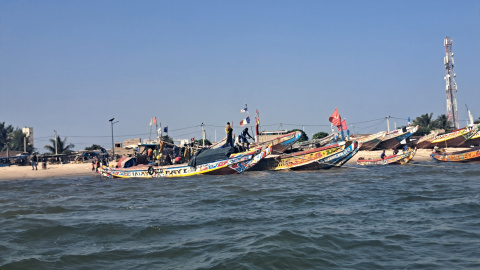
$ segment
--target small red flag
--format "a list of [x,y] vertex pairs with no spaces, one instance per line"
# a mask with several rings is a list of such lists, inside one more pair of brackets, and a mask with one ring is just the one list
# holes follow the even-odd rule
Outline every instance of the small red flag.
[[347,127],[346,120],[343,120],[342,123],[342,128],[343,130],[347,130],[348,128]]
[[338,112],[338,109],[336,108],[332,115],[331,116],[330,118],[329,116],[329,120],[334,126],[338,126],[337,127],[341,125],[341,118]]
[[155,116],[153,119],[153,124],[157,124],[157,121]]

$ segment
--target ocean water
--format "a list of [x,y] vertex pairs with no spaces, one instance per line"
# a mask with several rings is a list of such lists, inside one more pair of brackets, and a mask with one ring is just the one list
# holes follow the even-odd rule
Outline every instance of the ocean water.
[[135,179],[107,179],[96,176],[58,179],[0,181],[0,269],[480,269],[480,163],[458,164],[419,163],[405,166],[394,166],[337,168],[325,171],[301,172],[248,172],[242,175],[220,176],[202,176],[186,178],[145,180]]

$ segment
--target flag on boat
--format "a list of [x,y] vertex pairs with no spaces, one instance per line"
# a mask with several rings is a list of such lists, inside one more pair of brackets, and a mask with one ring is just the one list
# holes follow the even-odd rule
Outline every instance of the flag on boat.
[[164,132],[168,133],[168,126],[167,126],[163,128],[163,132]]
[[248,112],[248,109],[245,103],[245,108],[240,111],[241,113]]
[[342,123],[341,127],[342,125],[342,130],[347,130],[348,128],[347,127],[346,120],[344,120],[340,123]]
[[192,143],[195,139],[195,137],[192,137],[191,140]]
[[156,126],[157,122],[156,117],[154,117],[152,121],[154,125],[155,124]]
[[339,125],[340,127],[342,123],[341,122],[341,118],[338,112],[338,109],[336,108],[333,114],[329,117],[329,121],[334,125],[338,127]]
[[248,117],[244,119],[245,120],[240,121],[240,126],[242,127],[250,123],[250,118]]

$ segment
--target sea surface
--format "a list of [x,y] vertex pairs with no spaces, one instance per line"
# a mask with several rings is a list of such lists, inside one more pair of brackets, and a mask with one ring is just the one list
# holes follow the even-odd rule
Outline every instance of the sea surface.
[[242,175],[220,176],[199,176],[186,178],[145,180],[137,179],[112,180],[96,176],[34,180],[0,180],[0,269],[454,269],[480,269],[480,163],[448,164],[427,162],[401,166],[358,167],[352,166],[322,171],[298,172],[248,172]]

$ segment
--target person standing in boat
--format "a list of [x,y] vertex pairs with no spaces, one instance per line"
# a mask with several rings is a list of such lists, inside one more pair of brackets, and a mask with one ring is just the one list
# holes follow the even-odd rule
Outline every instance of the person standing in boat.
[[384,149],[380,157],[382,160],[386,158],[385,150]]
[[225,146],[228,147],[234,147],[233,142],[232,134],[233,132],[233,128],[231,127],[229,122],[228,121],[225,130],[227,135],[226,142]]
[[249,149],[249,144],[250,144],[247,138],[248,137],[254,140],[254,138],[249,134],[248,129],[249,128],[246,128],[241,132],[240,137],[240,143],[241,143],[244,150],[245,151]]

